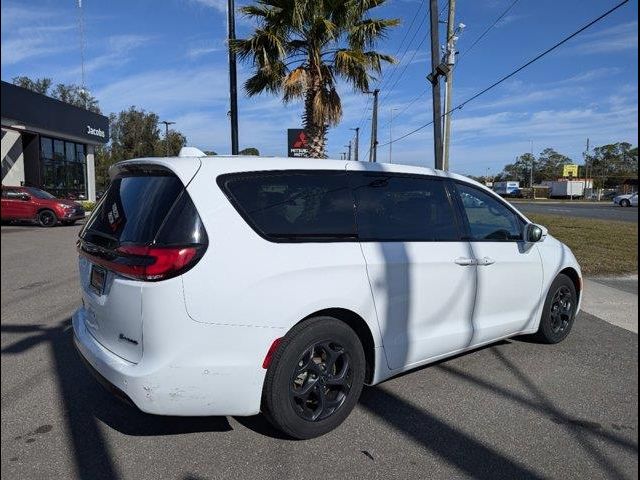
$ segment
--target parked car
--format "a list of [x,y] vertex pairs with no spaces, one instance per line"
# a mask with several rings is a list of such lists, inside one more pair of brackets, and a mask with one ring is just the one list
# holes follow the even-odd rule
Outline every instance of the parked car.
[[613,203],[623,207],[638,206],[638,193],[634,193],[628,194],[619,195],[613,198]]
[[80,233],[78,245],[82,306],[72,315],[75,344],[88,365],[111,391],[150,414],[198,416],[219,415],[249,416],[262,412],[275,426],[294,438],[314,438],[339,426],[355,406],[364,384],[375,385],[396,374],[509,337],[531,333],[543,343],[559,343],[570,333],[583,291],[580,268],[571,250],[483,185],[456,174],[415,167],[331,160],[219,157],[210,162],[193,157],[135,159],[111,166],[112,184]]
[[51,227],[61,223],[65,225],[73,225],[76,221],[85,217],[85,212],[82,205],[71,200],[58,198],[43,190],[33,187],[22,187],[2,186],[1,207],[1,215],[2,221],[26,221],[35,222],[44,227]]

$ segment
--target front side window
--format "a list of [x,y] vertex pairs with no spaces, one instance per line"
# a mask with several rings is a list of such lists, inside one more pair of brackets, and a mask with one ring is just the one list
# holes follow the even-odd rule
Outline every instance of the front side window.
[[516,241],[522,239],[522,233],[523,223],[517,215],[501,201],[477,188],[457,182],[456,186],[468,223],[471,240],[476,241]]
[[237,209],[257,232],[272,241],[332,241],[357,238],[352,198],[345,172],[323,171],[318,172],[302,171],[288,171],[284,172],[255,172],[244,174],[219,176],[218,183]]
[[456,241],[460,238],[456,222],[455,212],[447,194],[445,182],[427,177],[417,177],[387,174],[378,174],[359,173],[350,175],[356,198],[359,239],[366,241]]
[[54,199],[57,198],[53,195],[47,192],[37,188],[31,187],[26,187],[25,190],[32,196],[36,198],[43,199]]

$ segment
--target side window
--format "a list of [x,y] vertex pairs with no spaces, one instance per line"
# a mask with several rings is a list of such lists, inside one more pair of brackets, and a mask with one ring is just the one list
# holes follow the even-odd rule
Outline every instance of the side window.
[[458,182],[456,185],[468,222],[472,240],[510,241],[521,240],[523,224],[519,217],[502,202],[489,194],[478,189]]
[[445,182],[425,177],[415,177],[386,174],[349,173],[356,196],[358,229],[360,239],[372,241],[454,241],[460,239],[456,222],[455,213],[445,189]]
[[287,171],[285,172],[255,172],[247,174],[229,175],[220,176],[218,182],[240,212],[259,233],[272,240],[288,241],[327,241],[356,238],[353,198],[344,172],[322,171]]
[[2,192],[2,198],[14,200],[21,200],[23,192],[13,189],[3,189]]

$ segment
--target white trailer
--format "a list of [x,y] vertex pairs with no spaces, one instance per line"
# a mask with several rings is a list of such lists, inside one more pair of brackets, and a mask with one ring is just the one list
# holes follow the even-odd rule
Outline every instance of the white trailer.
[[556,197],[578,198],[583,196],[585,188],[591,188],[591,180],[563,180],[561,181],[546,181],[542,184],[549,187],[549,195],[551,198]]

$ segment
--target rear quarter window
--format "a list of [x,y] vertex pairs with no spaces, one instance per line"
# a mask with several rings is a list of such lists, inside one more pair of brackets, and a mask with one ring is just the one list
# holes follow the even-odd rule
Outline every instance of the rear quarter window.
[[256,232],[271,241],[337,241],[357,238],[355,223],[353,197],[344,172],[332,171],[288,171],[284,172],[258,172],[224,175],[218,177],[218,183],[237,210]]

